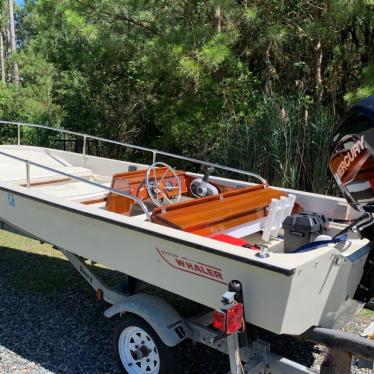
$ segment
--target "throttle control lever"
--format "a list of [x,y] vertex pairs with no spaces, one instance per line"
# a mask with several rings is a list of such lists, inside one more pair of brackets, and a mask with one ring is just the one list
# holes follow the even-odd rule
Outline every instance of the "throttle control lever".
[[214,167],[207,167],[205,170],[204,177],[202,178],[202,182],[207,183],[211,174],[213,173],[214,169]]

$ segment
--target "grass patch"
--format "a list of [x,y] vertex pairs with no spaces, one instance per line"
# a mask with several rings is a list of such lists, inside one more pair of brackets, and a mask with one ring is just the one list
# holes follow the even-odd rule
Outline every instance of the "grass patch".
[[58,293],[62,289],[69,289],[81,286],[83,282],[70,264],[66,260],[62,253],[53,249],[49,244],[42,244],[37,241],[7,232],[0,230],[0,271],[3,278],[7,278],[10,286],[19,291],[24,291],[33,293],[50,294]]
[[42,244],[37,241],[3,231],[0,231],[0,271],[3,276],[7,277],[11,287],[18,291],[47,294],[54,294],[64,289],[78,286],[77,282],[81,280],[74,274],[71,266],[64,258],[62,253],[53,249],[49,244]]
[[[86,282],[60,251],[56,250],[49,244],[42,244],[38,241],[34,240],[5,231],[0,230],[0,271],[1,277],[7,279],[7,284],[15,290],[47,295],[54,295],[64,290],[80,288],[91,290]],[[124,275],[118,272],[109,269],[97,263],[93,269],[109,286],[113,286],[119,282],[124,280]],[[2,291],[0,288],[0,295]]]
[[359,313],[358,312],[358,317],[368,318],[374,321],[374,311],[369,309],[363,309],[365,308],[361,309]]
[[38,254],[55,258],[59,258],[64,260],[65,258],[60,252],[53,249],[51,245],[46,244],[42,244],[38,241],[34,240],[2,230],[0,230],[0,249],[7,248],[7,249],[11,248],[12,249],[19,250],[31,253]]

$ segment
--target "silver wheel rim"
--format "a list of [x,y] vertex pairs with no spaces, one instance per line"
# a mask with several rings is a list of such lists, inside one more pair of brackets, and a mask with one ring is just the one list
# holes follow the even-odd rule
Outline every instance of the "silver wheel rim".
[[[145,182],[148,194],[151,199],[157,206],[162,207],[163,203],[162,199],[164,199],[170,204],[176,203],[180,201],[181,195],[181,186],[179,178],[173,168],[167,164],[162,162],[156,162],[149,166],[147,170]],[[179,190],[175,196],[174,194],[174,201],[171,201],[163,192],[158,192],[159,186],[170,170],[173,175],[176,181],[177,185],[170,188]],[[166,167],[167,169],[163,176],[161,177],[160,181],[157,180],[156,175],[156,167]]]
[[124,329],[119,337],[118,344],[119,355],[124,368],[131,374],[155,374],[159,372],[160,366],[160,358],[157,347],[153,340],[147,332],[140,328],[135,326],[131,326]]

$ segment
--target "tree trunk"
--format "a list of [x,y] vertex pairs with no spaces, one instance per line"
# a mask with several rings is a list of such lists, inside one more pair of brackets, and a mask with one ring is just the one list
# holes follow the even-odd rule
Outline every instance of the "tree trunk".
[[5,69],[5,53],[4,46],[3,23],[2,25],[3,17],[3,12],[1,8],[0,13],[0,59],[1,79],[4,84],[6,82]]
[[366,65],[374,62],[373,54],[371,51],[373,50],[374,34],[374,29],[371,27],[370,22],[367,21],[364,26],[363,34],[364,40],[364,52],[361,60],[363,65]]
[[221,8],[222,7],[218,6],[214,9],[214,14],[215,24],[217,32],[221,32]]
[[[9,23],[10,43],[10,47],[13,54],[16,50],[16,44],[15,31],[14,14],[14,10],[13,1],[15,0],[8,0],[9,18]],[[19,83],[19,78],[18,65],[16,61],[14,63],[14,82],[18,87]]]
[[5,68],[4,53],[4,49],[3,32],[1,25],[0,28],[0,57],[1,75],[1,79],[4,84],[5,82]]
[[321,41],[318,41],[315,46],[315,71],[316,89],[316,93],[317,101],[319,104],[322,100],[323,93],[322,76],[322,64],[323,52],[322,45]]

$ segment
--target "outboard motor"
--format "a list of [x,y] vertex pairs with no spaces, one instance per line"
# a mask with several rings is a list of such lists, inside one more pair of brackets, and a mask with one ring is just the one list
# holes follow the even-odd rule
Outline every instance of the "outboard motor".
[[330,160],[330,168],[344,196],[350,205],[357,210],[374,213],[374,94],[352,107],[337,129],[332,145],[332,152]]
[[[348,112],[339,125],[331,145],[331,149],[330,168],[338,185],[347,201],[354,209],[363,212],[362,219],[357,223],[356,227],[360,232],[362,236],[370,240],[374,244],[374,94],[353,106]],[[361,283],[356,295],[357,298],[366,301],[374,296],[374,250],[372,250],[366,263]]]

